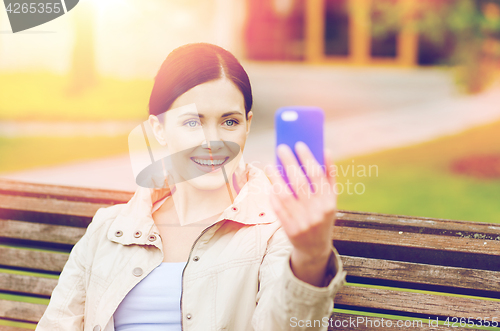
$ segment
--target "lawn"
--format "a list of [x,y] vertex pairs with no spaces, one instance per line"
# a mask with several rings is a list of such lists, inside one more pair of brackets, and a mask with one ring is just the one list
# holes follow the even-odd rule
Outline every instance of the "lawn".
[[[432,141],[408,147],[400,148],[344,160],[338,162],[338,182],[344,185],[344,192],[339,195],[339,208],[343,209],[384,213],[496,223],[500,223],[500,178],[483,179],[456,173],[450,170],[452,163],[462,158],[486,155],[500,156],[500,121],[485,126],[477,127],[456,135],[448,136]],[[352,184],[350,194],[346,192],[348,179],[351,183],[358,183],[358,193],[362,193],[364,184],[364,193],[357,195]],[[361,171],[363,166],[367,168],[372,165],[370,177],[367,169],[365,174]],[[355,165],[354,177],[351,169]],[[496,171],[500,176],[500,168]],[[496,167],[500,166],[497,162]]]
[[126,135],[119,136],[88,136],[66,137],[62,138],[58,137],[30,137],[14,138],[0,137],[0,176],[2,172],[12,172],[46,166],[59,165],[67,162],[87,160],[128,153],[128,139]]
[[40,73],[0,73],[0,120],[39,120],[43,121],[80,120],[134,120],[143,118],[148,112],[149,97],[153,86],[153,80],[142,80],[138,79],[128,80],[100,77],[95,85],[76,96],[67,94],[68,80],[67,76],[50,73],[38,72]]
[[[459,134],[416,145],[339,161],[337,163],[339,177],[338,181],[345,189],[339,196],[339,208],[351,210],[486,222],[500,223],[500,179],[482,179],[452,172],[451,165],[455,160],[476,155],[500,155],[500,122],[475,128]],[[127,153],[128,149],[126,135],[112,137],[108,136],[88,137],[46,137],[0,138],[0,173],[60,164],[72,161],[83,160]],[[348,192],[348,179],[351,184]],[[365,173],[361,172],[364,165]]]

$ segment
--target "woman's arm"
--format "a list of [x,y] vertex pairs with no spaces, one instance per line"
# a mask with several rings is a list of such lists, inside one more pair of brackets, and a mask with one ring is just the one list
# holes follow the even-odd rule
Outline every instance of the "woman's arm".
[[266,171],[274,186],[271,195],[271,204],[282,225],[270,241],[261,269],[261,285],[258,308],[253,323],[256,330],[326,330],[329,324],[329,317],[333,308],[333,298],[338,289],[343,285],[345,278],[340,258],[332,243],[332,236],[336,212],[335,171],[330,152],[325,149],[325,169],[320,166],[307,146],[300,142],[294,147],[301,161],[301,167],[288,146],[280,145],[277,151],[290,183],[290,187],[286,184],[276,168],[272,172]]
[[91,255],[94,248],[89,242],[93,234],[104,224],[103,220],[109,218],[110,214],[115,214],[117,210],[116,206],[99,209],[81,239],[76,243],[72,249],[68,259],[60,275],[57,285],[53,290],[49,304],[38,324],[35,331],[73,331],[84,330],[84,323],[86,292],[86,270],[88,269]]
[[268,173],[274,187],[271,194],[271,204],[293,246],[291,257],[291,267],[296,277],[312,285],[321,286],[327,281],[326,267],[332,254],[331,245],[331,239],[335,217],[337,196],[335,190],[335,180],[336,170],[331,158],[331,153],[325,149],[325,168],[320,166],[305,143],[299,142],[294,146],[301,162],[300,166],[289,147],[285,145],[280,145],[277,151],[291,186],[287,185],[277,170]]
[[291,256],[293,248],[283,228],[279,228],[269,241],[267,250],[262,263],[259,275],[259,291],[257,297],[257,306],[252,321],[252,325],[255,331],[273,330],[278,331],[292,330],[296,331],[309,330],[327,330],[329,319],[334,306],[333,301],[335,294],[345,281],[345,275],[340,258],[334,247],[330,244],[331,254],[327,261],[325,271],[325,287],[320,287],[312,285],[296,277],[291,267]]
[[35,331],[56,331],[71,330],[75,331],[84,329],[84,324],[85,292],[85,274],[86,264],[83,252],[88,248],[88,237],[87,232],[74,246],[59,278],[57,285],[54,289],[48,306],[37,326]]

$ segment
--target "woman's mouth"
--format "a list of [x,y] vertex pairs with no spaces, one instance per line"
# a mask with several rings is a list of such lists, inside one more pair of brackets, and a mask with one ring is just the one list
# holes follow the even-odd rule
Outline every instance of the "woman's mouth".
[[190,159],[194,162],[198,169],[199,169],[205,172],[210,172],[218,169],[225,164],[229,157],[214,157],[209,159],[203,158],[191,157]]

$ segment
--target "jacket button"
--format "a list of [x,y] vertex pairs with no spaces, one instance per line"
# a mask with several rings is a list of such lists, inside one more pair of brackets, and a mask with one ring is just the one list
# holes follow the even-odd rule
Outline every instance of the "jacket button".
[[192,315],[188,313],[186,316],[187,319],[191,319],[192,317]]
[[142,234],[142,232],[141,231],[137,231],[134,233],[134,237],[137,238],[139,238]]
[[152,242],[156,240],[156,238],[157,240],[156,235],[150,235],[148,238],[148,240]]
[[93,329],[93,331],[100,331],[101,329],[102,328],[98,325],[96,325]]
[[233,207],[231,208],[233,212],[234,210],[235,212],[239,209],[237,207]]
[[259,215],[259,217],[261,217],[265,216],[265,213],[263,212],[262,211]]
[[193,258],[193,262],[194,260],[195,262],[199,260],[199,256],[194,256]]
[[135,269],[134,267],[132,274],[133,272],[133,275],[138,277],[142,275],[143,273],[143,272],[142,268],[138,267],[136,267]]
[[117,237],[121,237],[123,234],[123,232],[119,230],[115,232],[115,236]]

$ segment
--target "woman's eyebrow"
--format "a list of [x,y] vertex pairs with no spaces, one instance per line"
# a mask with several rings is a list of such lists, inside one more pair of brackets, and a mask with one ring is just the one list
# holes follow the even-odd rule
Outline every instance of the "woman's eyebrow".
[[196,112],[187,112],[180,115],[181,116],[193,116],[201,118],[204,118],[204,115],[200,114]]
[[239,115],[243,116],[243,114],[241,112],[237,111],[230,111],[232,112],[227,112],[221,115],[221,117],[226,117],[235,115]]
[[[243,113],[242,113],[238,111],[232,111],[224,113],[221,116],[222,118],[231,116],[238,115],[243,116]],[[204,116],[205,115],[194,112],[187,112],[180,115],[181,117],[184,116],[193,116],[201,118],[204,118]]]

